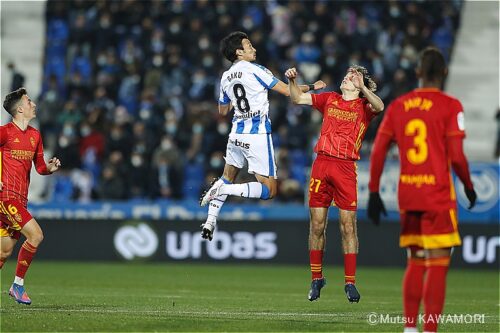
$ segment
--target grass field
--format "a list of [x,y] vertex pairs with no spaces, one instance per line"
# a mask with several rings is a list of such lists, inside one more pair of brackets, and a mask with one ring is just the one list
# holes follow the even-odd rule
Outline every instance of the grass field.
[[[309,285],[308,267],[259,265],[177,264],[70,263],[35,262],[27,277],[26,288],[34,303],[30,306],[20,305],[9,298],[7,292],[12,280],[15,262],[10,262],[1,270],[1,332],[119,332],[196,331],[254,331],[267,332],[271,331],[390,332],[402,331],[402,325],[395,323],[369,325],[367,319],[372,312],[393,317],[401,314],[400,288],[403,269],[379,269],[359,267],[357,284],[362,296],[359,304],[348,303],[343,292],[343,272],[339,269],[327,269],[325,273],[328,282],[319,301],[309,302],[306,298]],[[498,271],[450,271],[445,312],[451,314],[485,314],[485,324],[444,324],[439,327],[441,332],[499,332],[499,308]]]

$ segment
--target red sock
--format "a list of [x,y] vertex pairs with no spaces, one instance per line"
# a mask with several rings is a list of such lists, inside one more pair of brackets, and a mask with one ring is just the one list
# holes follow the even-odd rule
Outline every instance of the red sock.
[[446,286],[446,277],[450,260],[450,257],[447,256],[443,257],[426,259],[427,273],[423,290],[423,296],[425,311],[425,316],[424,331],[429,332],[437,332],[437,325],[439,316],[442,312],[444,305]]
[[353,253],[348,253],[350,254],[344,254],[344,269],[345,277],[344,275],[346,285],[348,283],[355,284],[356,264],[356,262],[357,254]]
[[403,295],[404,315],[406,320],[405,327],[416,327],[420,304],[422,297],[423,291],[424,275],[426,270],[425,259],[418,259],[412,258],[408,260],[403,282]]
[[311,250],[309,251],[310,259],[310,267],[312,274],[312,279],[319,279],[323,278],[322,269],[323,254],[323,250]]
[[21,247],[20,251],[19,252],[17,265],[16,270],[16,276],[22,278],[24,278],[25,275],[37,250],[37,248],[33,246],[27,241],[25,241]]

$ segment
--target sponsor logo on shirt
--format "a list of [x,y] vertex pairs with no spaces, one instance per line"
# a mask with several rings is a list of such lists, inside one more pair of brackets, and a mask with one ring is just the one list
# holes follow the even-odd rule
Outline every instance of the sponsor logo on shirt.
[[328,108],[327,113],[328,111],[328,116],[338,118],[336,119],[347,121],[355,122],[357,119],[358,114],[355,112],[348,111],[335,108]]
[[416,175],[408,174],[401,174],[400,179],[403,184],[408,185],[414,185],[418,188],[422,186],[423,185],[436,185],[436,181],[435,176],[434,174],[414,174]]
[[11,150],[11,154],[12,158],[19,160],[32,160],[34,156],[35,153],[33,151],[23,150]]

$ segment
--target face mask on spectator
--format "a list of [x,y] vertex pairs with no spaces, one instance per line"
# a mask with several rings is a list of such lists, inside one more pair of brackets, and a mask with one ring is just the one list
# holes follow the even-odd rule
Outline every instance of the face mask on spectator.
[[165,129],[166,133],[173,135],[174,134],[177,132],[177,125],[174,123],[167,123],[167,126],[166,124]]
[[203,132],[203,126],[201,124],[197,123],[193,125],[192,130],[193,134],[199,134]]
[[70,125],[64,125],[63,130],[62,132],[64,136],[71,137],[74,135],[74,128]]
[[131,163],[134,167],[138,167],[142,166],[143,162],[143,160],[141,156],[139,155],[135,155],[131,157]]
[[212,157],[210,161],[210,166],[213,168],[220,168],[222,166],[222,162],[220,158],[214,157]]
[[164,140],[163,140],[161,144],[161,148],[165,150],[168,150],[172,148],[172,144],[170,140],[168,139]]
[[209,56],[205,56],[204,58],[203,56],[202,63],[204,67],[212,67],[214,63],[213,57]]
[[83,137],[87,137],[91,132],[91,128],[88,126],[83,126],[80,130],[80,132],[82,136]]
[[69,139],[64,135],[63,135],[59,137],[58,143],[61,148],[66,148],[69,144]]

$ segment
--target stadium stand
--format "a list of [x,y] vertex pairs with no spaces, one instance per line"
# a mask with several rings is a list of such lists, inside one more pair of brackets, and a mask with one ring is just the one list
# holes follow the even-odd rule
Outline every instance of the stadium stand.
[[[222,118],[216,112],[219,75],[228,65],[219,54],[218,44],[222,37],[233,30],[247,31],[257,51],[258,62],[267,66],[283,81],[283,71],[292,64],[298,67],[305,81],[325,80],[329,89],[336,89],[349,64],[360,64],[368,68],[379,85],[379,95],[387,102],[415,87],[416,79],[411,69],[421,48],[435,44],[450,58],[460,20],[461,2],[411,2],[247,1],[201,1],[115,1],[48,1],[46,9],[46,38],[43,83],[39,103],[46,114],[40,121],[46,147],[64,161],[65,171],[58,176],[47,196],[48,200],[72,200],[76,201],[167,198],[196,200],[207,181],[221,172],[230,119]],[[287,99],[270,93],[271,110],[281,191],[278,201],[304,201],[303,189],[312,157],[312,149],[321,121],[320,114],[290,104]],[[368,131],[362,154],[367,158],[379,119]]]

